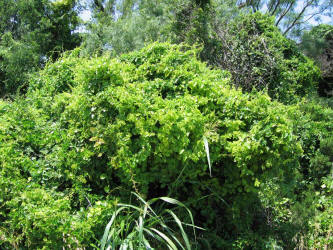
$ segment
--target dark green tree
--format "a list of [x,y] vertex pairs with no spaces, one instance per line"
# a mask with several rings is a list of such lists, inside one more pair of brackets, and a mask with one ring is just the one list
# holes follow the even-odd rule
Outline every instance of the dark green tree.
[[333,95],[333,25],[328,25],[323,24],[315,27],[309,31],[305,32],[302,37],[301,46],[305,54],[314,59],[317,64],[320,68],[322,72],[322,78],[320,82],[318,91],[321,96],[329,97]]
[[79,45],[80,41],[79,35],[75,31],[79,23],[78,15],[74,8],[77,1],[71,0],[60,0],[56,1],[46,0],[17,0],[5,0],[0,2],[0,96],[3,96],[14,93],[18,88],[23,88],[28,73],[32,72],[38,68],[42,67],[49,58],[56,59],[62,51],[72,49]]
[[218,27],[216,30],[216,51],[218,51],[214,57],[213,65],[229,70],[233,77],[233,81],[235,85],[245,90],[250,91],[254,88],[260,90],[267,89],[270,96],[278,99],[283,102],[293,102],[297,101],[297,96],[304,96],[314,91],[319,80],[320,74],[319,70],[310,59],[303,55],[294,41],[290,40],[284,36],[274,24],[274,18],[257,12],[249,15],[242,15],[225,27]]

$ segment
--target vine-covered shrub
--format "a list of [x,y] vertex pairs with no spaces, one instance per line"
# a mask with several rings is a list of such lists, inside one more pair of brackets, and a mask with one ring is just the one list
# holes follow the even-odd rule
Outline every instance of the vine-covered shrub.
[[304,242],[310,248],[332,248],[333,244],[331,235],[333,222],[332,209],[332,193],[333,187],[332,183],[333,163],[333,111],[329,106],[327,102],[319,101],[315,99],[299,102],[296,107],[299,111],[294,113],[299,119],[295,119],[295,131],[301,139],[302,147],[304,152],[300,162],[300,167],[301,178],[297,189],[299,205],[299,207],[304,207],[295,212],[301,211],[299,218],[308,218],[304,220],[301,232],[298,236],[299,240]]
[[[332,243],[330,236],[331,228],[329,225],[333,224],[330,207],[332,188],[330,183],[333,160],[332,149],[333,111],[326,102],[317,98],[309,99],[304,98],[294,105],[287,106],[290,119],[293,121],[293,132],[297,137],[302,147],[303,153],[299,160],[299,166],[294,178],[281,182],[279,178],[274,177],[261,185],[258,193],[261,209],[257,209],[259,210],[267,224],[262,228],[266,234],[272,236],[272,242],[277,246],[287,249],[291,249],[302,246],[310,249],[314,247],[321,248],[330,247]],[[252,237],[252,242],[258,239],[262,233],[261,231],[256,237]],[[254,230],[257,234],[258,229]]]
[[[100,225],[106,222],[118,200],[127,200],[131,189],[147,198],[169,195],[189,205],[194,211],[195,222],[221,234],[222,226],[218,223],[228,220],[222,216],[226,206],[223,200],[231,203],[245,194],[254,194],[261,183],[273,175],[282,179],[291,174],[298,165],[298,159],[302,151],[293,134],[293,128],[286,107],[272,100],[265,94],[244,94],[230,86],[230,74],[219,70],[212,70],[196,59],[196,51],[185,46],[154,43],[141,50],[113,59],[106,57],[88,59],[77,57],[78,50],[51,64],[32,78],[26,98],[12,103],[0,102],[0,186],[2,191],[0,195],[0,246],[23,246],[41,248],[57,242],[57,246],[83,247],[100,237],[104,228]],[[209,170],[203,138],[207,138],[210,152],[211,176]]]

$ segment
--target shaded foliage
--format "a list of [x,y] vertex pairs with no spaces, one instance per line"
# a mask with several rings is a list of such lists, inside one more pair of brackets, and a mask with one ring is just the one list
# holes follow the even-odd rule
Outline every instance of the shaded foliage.
[[333,97],[333,35],[333,25],[323,25],[323,24],[315,27],[309,31],[304,33],[301,43],[301,47],[305,54],[311,58],[315,60],[316,63],[320,68],[322,72],[322,78],[319,84],[318,92],[320,96],[327,97]]
[[60,1],[51,1],[47,0],[39,1],[34,0],[22,1],[4,0],[0,4],[0,96],[12,94],[17,90],[27,87],[25,83],[28,73],[33,72],[45,64],[48,58],[56,59],[65,50],[69,50],[74,48],[80,44],[80,39],[78,33],[73,33],[79,23],[78,14],[74,11],[75,1],[68,0]]
[[315,67],[314,63],[301,53],[294,42],[284,37],[274,25],[274,19],[258,12],[254,14],[242,16],[234,21],[226,28],[218,27],[216,34],[217,38],[216,54],[211,63],[219,67],[230,71],[233,77],[233,83],[244,90],[250,91],[253,89],[261,90],[266,89],[271,97],[286,103],[296,101],[298,97],[306,95],[314,91],[319,80],[320,76],[319,69]]

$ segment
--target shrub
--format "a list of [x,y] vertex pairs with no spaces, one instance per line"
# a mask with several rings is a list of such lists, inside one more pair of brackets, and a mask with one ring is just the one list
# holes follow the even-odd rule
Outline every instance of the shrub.
[[288,107],[289,117],[293,122],[294,132],[302,146],[303,153],[299,160],[299,167],[293,178],[286,182],[282,182],[277,178],[273,178],[260,186],[259,197],[263,214],[267,221],[268,229],[265,231],[271,231],[270,235],[274,235],[274,239],[284,248],[290,249],[295,247],[318,248],[330,246],[329,236],[332,229],[327,225],[332,224],[331,212],[329,204],[331,201],[331,186],[328,181],[331,179],[332,164],[332,138],[333,112],[323,100],[316,98],[310,99],[303,99],[296,104]]
[[[106,215],[90,221],[88,213],[97,206],[97,200],[108,205],[98,208],[101,214],[110,214],[115,210],[109,209],[116,200],[128,202],[130,190],[138,192],[145,199],[161,196],[172,196],[188,205],[192,209],[196,222],[221,236],[226,232],[233,235],[236,225],[224,226],[224,222],[228,220],[223,213],[229,209],[224,201],[231,205],[230,209],[245,196],[255,196],[260,184],[273,176],[284,179],[291,175],[297,166],[302,150],[293,133],[292,123],[288,118],[286,106],[273,101],[265,94],[245,94],[230,86],[230,73],[211,69],[196,59],[197,51],[189,47],[155,43],[139,51],[124,55],[115,59],[104,57],[90,59],[77,57],[78,50],[54,63],[47,65],[45,69],[31,79],[29,90],[25,99],[9,103],[2,102],[0,106],[0,185],[3,191],[0,195],[3,204],[0,209],[0,224],[12,225],[23,220],[34,221],[34,217],[23,218],[23,214],[10,205],[24,195],[25,189],[30,185],[51,195],[40,202],[46,210],[53,208],[57,211],[46,224],[50,223],[63,215],[66,223],[76,223],[78,214],[87,214],[79,219],[80,223],[89,223],[87,230],[92,232],[91,239],[100,237],[101,229],[93,226],[106,224]],[[41,247],[48,246],[39,240],[51,238],[42,226],[36,239],[31,233],[21,223],[11,228],[9,236],[2,236],[4,244],[31,245],[37,239]],[[209,144],[212,178],[208,170],[207,157],[204,145],[204,136]],[[87,240],[80,236],[74,236],[80,246],[86,246]],[[1,235],[7,235],[1,227]]]

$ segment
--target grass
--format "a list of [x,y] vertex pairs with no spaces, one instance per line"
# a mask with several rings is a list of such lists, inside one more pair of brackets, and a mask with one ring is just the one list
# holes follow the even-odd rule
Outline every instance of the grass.
[[[100,250],[119,249],[152,249],[156,248],[161,249],[183,249],[190,250],[191,246],[188,235],[184,227],[191,227],[193,232],[195,243],[196,241],[195,229],[203,229],[194,225],[193,217],[191,211],[181,202],[172,198],[166,197],[162,197],[156,198],[146,201],[137,193],[132,193],[137,199],[140,205],[124,204],[118,204],[118,208],[113,214],[111,219],[105,229],[101,242]],[[190,224],[181,221],[177,215],[175,210],[180,208],[184,209],[188,215],[190,220]],[[172,209],[164,208],[166,205],[175,207]],[[154,206],[158,208],[153,209]]]

